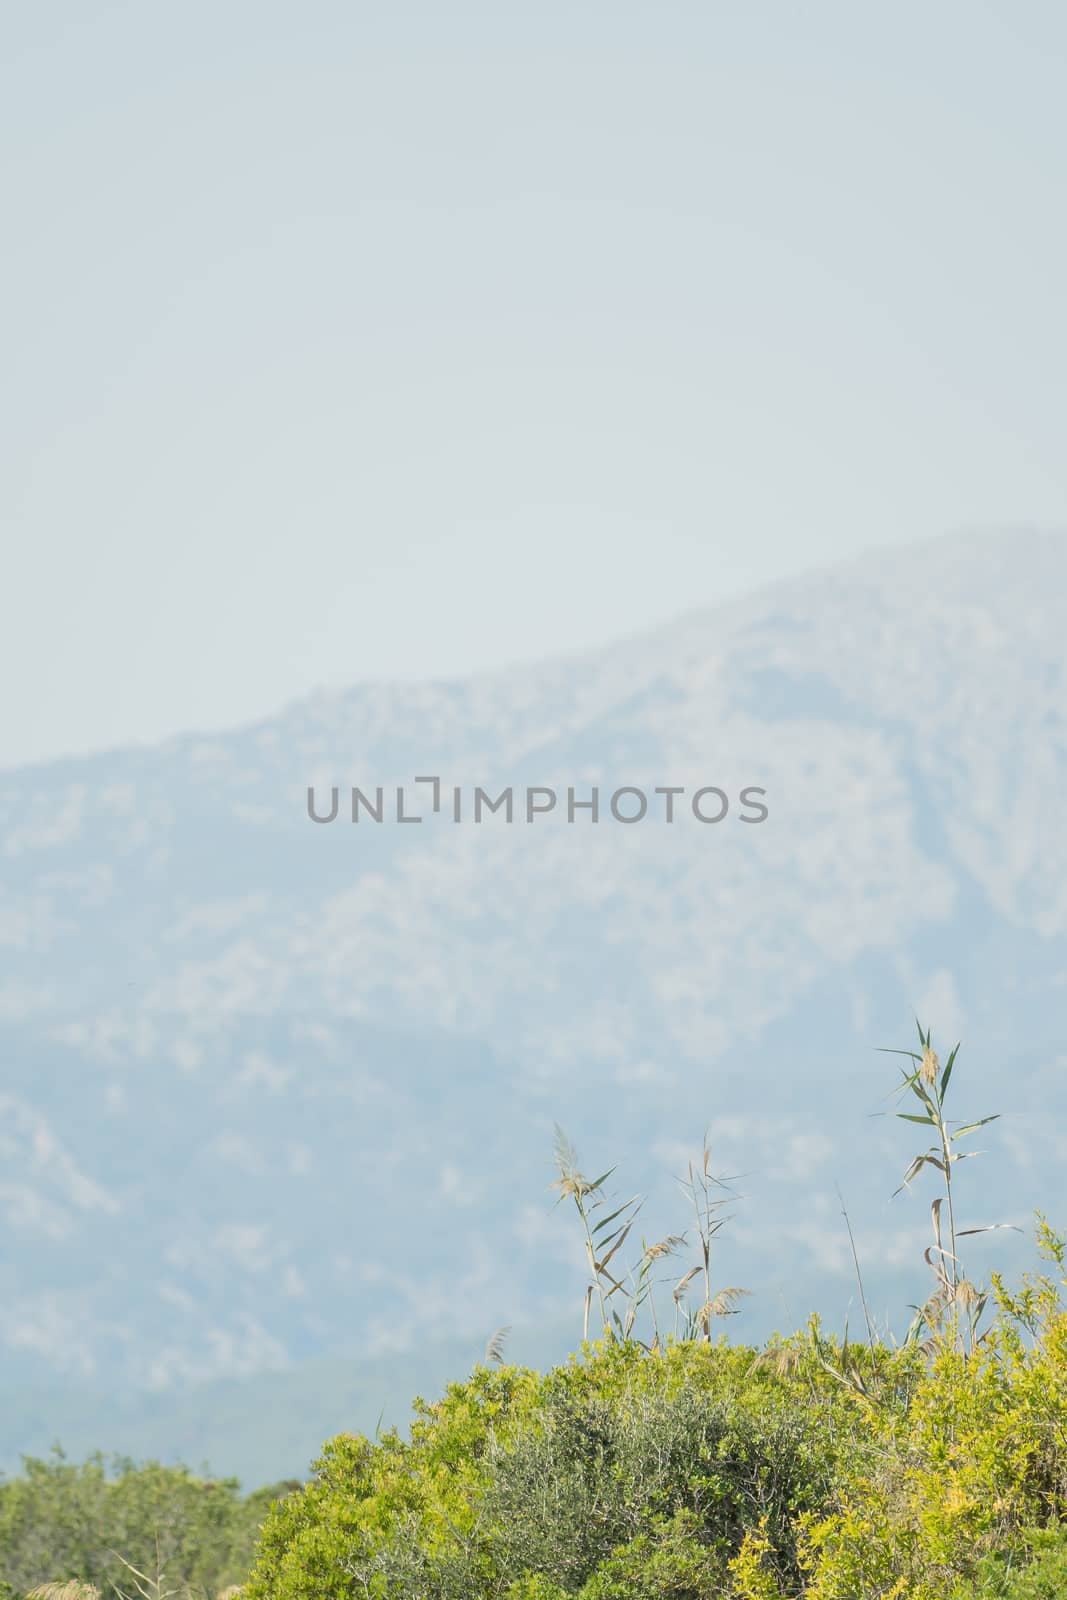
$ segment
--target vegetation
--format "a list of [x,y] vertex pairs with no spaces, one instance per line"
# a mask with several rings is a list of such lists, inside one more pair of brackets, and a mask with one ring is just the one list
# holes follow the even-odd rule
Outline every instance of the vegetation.
[[0,1484],[0,1597],[5,1600],[34,1593],[52,1600],[93,1600],[94,1593],[110,1600],[123,1593],[135,1598],[142,1583],[154,1600],[174,1592],[189,1600],[210,1600],[242,1579],[248,1571],[261,1524],[271,1503],[301,1485],[287,1482],[242,1498],[235,1480],[209,1481],[182,1469],[118,1460],[107,1464],[99,1455],[77,1465],[57,1451],[49,1460],[27,1460],[20,1475]]
[[[341,1438],[330,1443],[309,1487],[276,1509],[268,1520],[245,1600],[338,1600],[366,1596],[453,1600],[644,1600],[777,1600],[802,1594],[817,1600],[894,1596],[922,1600],[975,1594],[1024,1596],[1067,1592],[1067,1542],[1053,1535],[1067,1507],[1067,1319],[1050,1283],[1022,1291],[1037,1319],[1038,1338],[1028,1340],[1005,1293],[1004,1313],[977,1350],[845,1346],[812,1327],[761,1352],[706,1341],[670,1342],[650,1356],[635,1341],[601,1341],[544,1378],[516,1369],[482,1370],[421,1411],[410,1440]],[[1063,1243],[1045,1231],[1042,1242],[1060,1271]],[[1037,1564],[1017,1576],[1036,1550]]]
[[[958,1123],[945,1112],[958,1052],[943,1066],[922,1028],[917,1051],[903,1052],[901,1118],[931,1141],[906,1167],[905,1185],[933,1175],[937,1185],[924,1264],[935,1280],[899,1346],[867,1316],[864,1340],[828,1336],[813,1317],[804,1331],[757,1349],[729,1343],[714,1331],[742,1291],[716,1283],[714,1240],[729,1218],[730,1183],[713,1175],[708,1146],[684,1179],[694,1230],[652,1242],[635,1240],[641,1197],[616,1202],[605,1189],[613,1173],[587,1179],[567,1138],[557,1138],[558,1192],[580,1226],[589,1275],[582,1294],[582,1348],[567,1364],[542,1375],[504,1363],[502,1334],[491,1339],[484,1365],[433,1403],[418,1402],[410,1437],[342,1435],[328,1442],[309,1482],[291,1493],[239,1500],[232,1485],[207,1485],[155,1468],[106,1480],[100,1466],[29,1463],[24,1477],[0,1488],[0,1568],[18,1600],[43,1578],[88,1581],[110,1597],[201,1596],[240,1580],[239,1600],[978,1600],[1047,1600],[1067,1594],[1067,1243],[1039,1216],[1036,1235],[1043,1266],[1011,1288],[997,1274],[980,1286],[965,1271],[960,1249],[980,1229],[962,1225],[957,1177],[972,1133],[994,1119]],[[252,1528],[267,1513],[251,1560]],[[53,1594],[83,1600],[70,1586]]]

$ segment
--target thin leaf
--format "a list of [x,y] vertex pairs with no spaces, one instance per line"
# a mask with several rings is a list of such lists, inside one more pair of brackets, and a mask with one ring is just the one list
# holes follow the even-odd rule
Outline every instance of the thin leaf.
[[605,1228],[613,1221],[620,1216],[631,1206],[642,1197],[636,1195],[619,1207],[607,1217],[601,1220],[592,1230],[594,1235],[600,1232]]
[[950,1136],[953,1141],[960,1138],[1000,1118],[1000,1114],[993,1114],[970,1124],[961,1127],[951,1132]]
[[961,1044],[957,1042],[950,1055],[942,1074],[939,1089],[940,1096],[943,1101],[946,1092],[956,1058]]
[[934,1231],[937,1248],[941,1248],[942,1241],[940,1219],[940,1210],[943,1202],[940,1196],[933,1201],[931,1208],[932,1223]]
[[596,1269],[598,1273],[603,1273],[608,1263],[619,1250],[631,1231],[632,1223],[627,1223],[617,1237],[615,1242],[597,1264]]

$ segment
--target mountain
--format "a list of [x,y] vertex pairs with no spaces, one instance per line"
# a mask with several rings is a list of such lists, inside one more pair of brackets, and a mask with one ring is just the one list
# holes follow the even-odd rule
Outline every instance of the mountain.
[[[218,1392],[218,1384],[289,1385],[336,1362],[436,1373],[434,1352],[479,1348],[504,1323],[535,1353],[579,1333],[585,1281],[573,1216],[553,1210],[552,1125],[562,1124],[596,1174],[618,1162],[610,1187],[647,1192],[648,1237],[686,1225],[685,1200],[673,1183],[709,1130],[714,1170],[733,1179],[738,1200],[717,1244],[719,1280],[753,1291],[730,1330],[751,1338],[801,1323],[812,1308],[857,1320],[844,1197],[875,1312],[899,1325],[927,1289],[928,1185],[892,1199],[918,1131],[888,1118],[897,1068],[876,1046],[911,1046],[917,1013],[943,1051],[964,1040],[953,1088],[960,1117],[1000,1112],[982,1161],[959,1170],[967,1221],[1027,1223],[1034,1206],[1059,1204],[1067,1125],[1062,1019],[1067,968],[1067,845],[1060,802],[1067,774],[1067,541],[1057,534],[1018,530],[938,539],[791,580],[616,645],[461,681],[319,693],[254,726],[0,774],[0,1350],[0,1462],[65,1422],[57,1399],[28,1414],[15,1395],[112,1394],[148,1418]],[[998,1233],[972,1251],[977,1267],[1027,1261],[1026,1240]],[[473,815],[477,787],[494,800],[510,788],[514,809]],[[598,789],[599,811],[566,809]]]

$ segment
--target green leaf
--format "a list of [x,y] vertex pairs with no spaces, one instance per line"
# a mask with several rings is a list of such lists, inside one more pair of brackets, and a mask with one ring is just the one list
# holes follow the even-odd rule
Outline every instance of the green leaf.
[[597,1264],[596,1269],[598,1273],[603,1273],[608,1263],[618,1251],[629,1235],[632,1227],[631,1221],[610,1237],[605,1244],[610,1246]]
[[994,1114],[978,1121],[961,1127],[950,1133],[951,1140],[955,1140],[984,1126],[999,1118],[1001,1114]]
[[960,1046],[958,1041],[950,1054],[942,1073],[939,1090],[941,1099],[943,1100]]
[[634,1196],[602,1220],[596,1224],[592,1231],[594,1235],[599,1233],[625,1212],[628,1208],[636,1203],[641,1197]]

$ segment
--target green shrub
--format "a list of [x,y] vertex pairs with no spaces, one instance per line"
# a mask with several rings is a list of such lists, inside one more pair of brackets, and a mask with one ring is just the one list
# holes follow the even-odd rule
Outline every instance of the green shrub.
[[[767,1529],[770,1571],[784,1584],[800,1583],[799,1517],[826,1508],[845,1463],[862,1454],[860,1397],[822,1371],[809,1344],[802,1353],[803,1377],[758,1363],[754,1353],[722,1345],[671,1345],[653,1356],[618,1342],[594,1348],[542,1379],[516,1371],[478,1372],[467,1385],[453,1385],[440,1406],[423,1408],[409,1444],[392,1435],[377,1443],[345,1437],[329,1446],[309,1486],[273,1511],[244,1600],[340,1600],[360,1596],[471,1600],[478,1596],[582,1595],[583,1600],[607,1600],[615,1594],[696,1596],[723,1592],[747,1530],[761,1522]],[[816,1388],[817,1404],[797,1405],[799,1384]]]
[[262,1524],[274,1500],[295,1486],[282,1485],[242,1498],[235,1480],[204,1481],[184,1468],[116,1461],[109,1467],[101,1455],[75,1465],[56,1452],[49,1460],[27,1459],[20,1474],[0,1483],[0,1593],[19,1597],[44,1584],[79,1580],[111,1595],[126,1575],[117,1551],[144,1571],[153,1571],[159,1558],[173,1587],[213,1598],[226,1585],[240,1581],[248,1570]]
[[680,1510],[669,1521],[653,1526],[607,1557],[580,1590],[580,1600],[720,1600],[728,1577],[720,1553],[702,1540],[699,1519],[693,1514]]
[[947,1600],[982,1594],[1033,1600],[1065,1590],[1063,1539],[1040,1532],[1067,1517],[1067,1316],[1049,1300],[1036,1337],[1026,1336],[1006,1308],[972,1355],[951,1341],[929,1360],[915,1344],[901,1350],[839,1345],[811,1329],[760,1353],[726,1344],[680,1343],[653,1353],[617,1341],[593,1347],[543,1378],[511,1369],[480,1371],[434,1406],[423,1406],[410,1440],[340,1438],[329,1446],[310,1485],[272,1510],[243,1600],[721,1600]]
[[954,1594],[953,1600],[1062,1600],[1067,1594],[1067,1528],[1053,1527],[1030,1532],[1026,1538],[1026,1548],[1021,1557],[1008,1561],[999,1556],[988,1558],[980,1564],[972,1583]]

